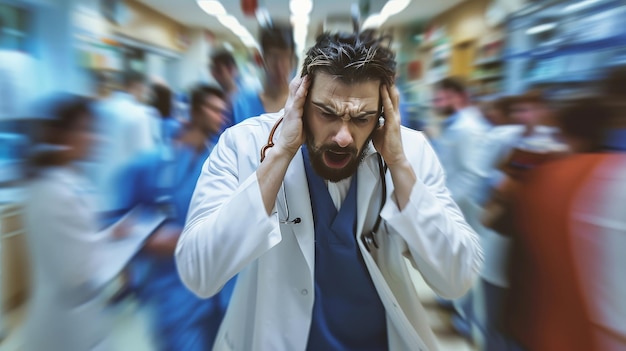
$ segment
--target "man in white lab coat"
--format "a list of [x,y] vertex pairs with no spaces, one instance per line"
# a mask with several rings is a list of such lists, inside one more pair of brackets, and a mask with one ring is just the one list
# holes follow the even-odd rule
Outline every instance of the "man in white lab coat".
[[[452,198],[459,207],[470,226],[480,234],[483,226],[480,221],[480,216],[482,212],[482,198],[487,189],[483,186],[487,181],[490,169],[486,167],[483,160],[486,147],[486,133],[491,127],[478,108],[472,104],[468,93],[462,80],[455,78],[446,78],[436,84],[434,91],[434,107],[437,113],[446,118],[442,123],[440,135],[432,142],[446,176],[446,185],[451,194]],[[466,336],[470,336],[474,311],[471,293],[453,302],[457,315],[452,318],[453,325],[457,331]]]
[[182,281],[199,296],[210,297],[217,293],[229,279],[238,274],[238,282],[213,349],[221,350],[436,350],[438,346],[409,275],[406,257],[437,293],[448,298],[460,297],[468,290],[481,264],[482,256],[476,234],[468,226],[445,186],[444,174],[433,151],[422,134],[400,126],[397,90],[394,85],[396,59],[384,40],[367,32],[356,34],[322,34],[306,55],[302,75],[291,82],[289,98],[283,111],[249,119],[227,130],[206,162],[191,202],[186,225],[177,246],[176,261]]
[[129,160],[140,152],[150,150],[157,145],[152,133],[153,127],[153,119],[150,115],[148,107],[142,103],[146,90],[145,76],[138,72],[131,71],[124,74],[123,89],[115,92],[97,107],[98,123],[97,129],[100,134],[100,139],[94,151],[93,161],[97,163],[93,176],[101,194],[100,199],[99,210],[107,214],[121,209],[116,208],[116,185],[115,175]]

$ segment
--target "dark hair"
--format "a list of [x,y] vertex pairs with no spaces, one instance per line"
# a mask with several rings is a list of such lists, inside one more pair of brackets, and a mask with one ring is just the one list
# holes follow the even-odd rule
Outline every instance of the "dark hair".
[[606,104],[600,98],[592,97],[586,97],[569,101],[560,111],[557,116],[560,127],[564,135],[584,140],[589,142],[591,146],[591,151],[597,151],[601,149],[607,126],[608,119],[610,116],[610,110]]
[[443,79],[436,84],[435,89],[438,90],[445,90],[454,92],[458,94],[465,95],[467,92],[465,82],[461,78],[457,77],[449,77]]
[[615,98],[626,99],[626,66],[619,66],[607,71],[607,72],[602,82],[602,93],[610,98]]
[[211,64],[214,66],[223,65],[228,67],[232,67],[236,66],[236,62],[233,56],[229,51],[225,50],[219,50],[212,54],[210,58]]
[[39,131],[35,140],[36,146],[32,151],[29,164],[34,169],[40,169],[46,167],[59,165],[62,161],[58,152],[52,148],[55,146],[62,146],[66,132],[76,131],[77,126],[80,121],[86,118],[91,120],[93,117],[91,106],[91,99],[84,97],[71,95],[57,98],[52,102],[52,108],[50,118],[42,120],[38,127]]
[[210,96],[216,96],[223,100],[226,100],[226,97],[222,89],[215,86],[208,85],[199,85],[194,88],[191,93],[190,103],[191,111],[196,111],[201,108],[204,103],[205,99]]
[[126,72],[123,74],[122,82],[123,84],[126,88],[130,87],[135,84],[141,84],[145,83],[146,79],[145,75],[143,73],[136,71],[131,71],[133,70]]
[[152,84],[152,91],[153,95],[152,102],[152,106],[156,108],[162,118],[168,118],[172,117],[172,91],[166,86],[162,84]]
[[520,95],[512,96],[508,97],[509,101],[509,106],[512,106],[516,104],[526,103],[541,104],[549,104],[550,101],[545,97],[543,91],[536,89],[531,89]]
[[267,26],[260,28],[260,34],[259,32],[261,50],[264,52],[272,48],[285,49],[294,51],[295,43],[293,35],[293,28],[288,24],[279,22],[277,23],[273,23]]
[[390,37],[377,36],[371,31],[365,31],[360,33],[323,33],[316,39],[316,44],[307,51],[302,70],[302,77],[310,73],[313,77],[318,72],[323,72],[336,77],[347,83],[361,82],[366,80],[377,79],[386,85],[392,85],[395,80],[396,61],[394,52],[390,48]]

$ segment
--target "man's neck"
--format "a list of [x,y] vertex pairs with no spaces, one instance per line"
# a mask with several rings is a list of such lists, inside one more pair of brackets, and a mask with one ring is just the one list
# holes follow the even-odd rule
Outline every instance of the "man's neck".
[[278,88],[265,86],[264,91],[260,93],[260,97],[266,111],[267,112],[276,112],[283,108],[286,102],[289,93],[288,86]]
[[185,144],[189,145],[195,150],[199,152],[205,149],[207,141],[210,140],[210,136],[200,128],[192,124],[182,135],[179,140]]

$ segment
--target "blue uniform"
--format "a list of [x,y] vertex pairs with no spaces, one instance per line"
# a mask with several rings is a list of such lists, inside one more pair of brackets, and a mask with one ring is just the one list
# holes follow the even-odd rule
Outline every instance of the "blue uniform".
[[349,190],[339,210],[336,209],[323,179],[314,172],[310,163],[307,150],[304,146],[302,150],[315,224],[315,298],[307,349],[311,351],[324,350],[347,350],[378,351],[387,350],[388,346],[385,310],[357,246],[355,234],[357,217],[357,174],[353,175]]
[[[234,279],[230,281],[218,295],[208,300],[199,299],[188,290],[179,279],[173,257],[159,257],[143,252],[131,264],[133,284],[139,299],[151,308],[153,313],[151,317],[153,331],[159,350],[210,350],[212,346],[232,292]],[[120,203],[128,208],[138,204],[157,205],[161,202],[166,202],[171,210],[171,223],[183,226],[185,221],[190,201],[203,165],[210,152],[209,148],[200,153],[186,145],[175,144],[170,148],[161,148],[156,151],[142,154],[131,162],[120,174]]]
[[258,116],[266,112],[262,102],[259,96],[259,92],[252,90],[242,90],[233,100],[233,115],[234,123],[236,124],[248,118]]

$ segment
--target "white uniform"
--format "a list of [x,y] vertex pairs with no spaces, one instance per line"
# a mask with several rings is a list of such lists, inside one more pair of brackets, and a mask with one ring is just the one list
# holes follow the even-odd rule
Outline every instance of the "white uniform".
[[97,231],[93,204],[90,198],[93,194],[85,180],[70,168],[61,167],[47,170],[29,186],[25,210],[26,225],[32,272],[32,290],[23,334],[25,337],[23,350],[28,351],[46,350],[51,351],[81,351],[106,349],[105,337],[110,334],[105,318],[103,302],[98,298],[98,290],[93,281],[97,271],[106,264],[101,259],[102,243],[106,240],[105,236]]
[[[191,202],[187,223],[177,246],[176,257],[179,272],[185,284],[199,296],[208,297],[216,294],[229,279],[239,273],[237,284],[215,345],[214,350],[306,350],[314,299],[315,238],[310,198],[301,152],[297,153],[290,164],[276,202],[275,213],[267,215],[262,199],[256,172],[259,162],[261,149],[266,143],[271,129],[279,116],[280,112],[246,120],[225,132],[204,167]],[[477,236],[467,224],[445,186],[444,174],[433,151],[421,133],[403,127],[402,136],[406,155],[418,178],[405,209],[401,212],[395,203],[393,181],[387,171],[387,201],[381,213],[384,230],[377,235],[379,249],[369,253],[361,241],[356,240],[387,314],[389,350],[436,350],[437,344],[410,278],[404,256],[409,258],[435,292],[447,298],[461,297],[469,288],[480,267],[482,256]],[[381,186],[377,159],[373,146],[369,143],[365,158],[358,170],[357,202],[357,234],[371,231],[380,209]],[[299,223],[280,223],[288,217],[302,219]]]

